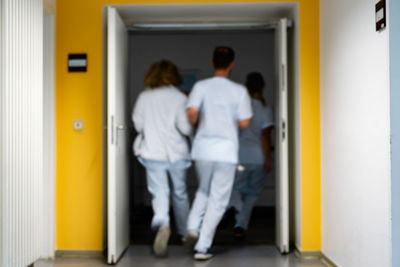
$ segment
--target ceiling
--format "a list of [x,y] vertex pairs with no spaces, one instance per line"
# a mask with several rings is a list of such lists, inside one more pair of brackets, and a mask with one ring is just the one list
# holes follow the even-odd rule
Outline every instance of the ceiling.
[[297,13],[297,3],[250,3],[248,4],[231,4],[177,5],[135,5],[115,6],[126,24],[130,26],[135,23],[202,23],[225,22],[267,22],[276,20],[278,18],[286,17],[293,20]]

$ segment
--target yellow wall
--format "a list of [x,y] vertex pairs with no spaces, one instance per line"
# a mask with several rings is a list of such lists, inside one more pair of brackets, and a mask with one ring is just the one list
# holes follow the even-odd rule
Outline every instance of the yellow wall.
[[319,30],[319,0],[307,1],[309,0],[300,1],[300,104],[301,171],[301,215],[302,219],[301,223],[302,251],[317,251],[321,250],[321,205],[320,186],[321,182],[320,153],[320,85]]
[[[179,4],[245,3],[245,0],[205,0],[201,1],[181,0],[170,1],[162,0],[57,0],[56,30],[56,61],[57,145],[57,179],[56,198],[57,250],[102,250],[102,100],[102,6],[118,4]],[[298,0],[300,11],[300,85],[301,157],[302,193],[301,250],[306,251],[320,250],[320,150],[319,67],[319,0]],[[80,53],[88,53],[88,73],[67,73],[67,53]],[[80,132],[73,131],[73,119],[84,119],[84,130]],[[284,1],[258,1],[251,2],[286,2]]]

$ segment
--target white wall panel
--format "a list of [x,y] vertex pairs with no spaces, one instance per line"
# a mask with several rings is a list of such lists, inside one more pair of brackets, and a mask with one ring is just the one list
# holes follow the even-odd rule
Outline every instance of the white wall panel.
[[0,1],[0,266],[3,266],[2,261],[3,263],[3,250],[4,252],[3,245],[3,222],[4,214],[3,210],[4,205],[2,204],[3,196],[3,171],[4,167],[3,152],[2,152],[4,148],[3,143],[3,131],[4,133],[3,120],[4,109],[3,98],[3,89],[4,85],[3,80],[4,82],[3,75],[4,64],[3,57],[3,19],[4,15],[3,14],[3,3],[4,2]]
[[43,36],[43,53],[44,58],[43,65],[43,132],[44,147],[43,154],[44,159],[43,180],[43,199],[47,201],[43,201],[43,223],[42,227],[43,231],[43,237],[42,235],[43,244],[41,257],[46,258],[54,258],[55,242],[55,160],[56,156],[55,145],[55,82],[54,69],[55,43],[54,36],[55,31],[54,26],[55,22],[54,15],[50,14],[44,15]]
[[0,199],[2,215],[0,219],[1,231],[1,241],[0,267],[14,267],[27,266],[39,258],[41,249],[42,226],[43,160],[43,69],[43,9],[42,0],[2,0],[2,14],[1,18],[2,34],[1,42],[2,46],[1,91],[1,142]]
[[391,113],[390,123],[391,127],[391,198],[392,237],[392,266],[400,266],[400,239],[400,165],[398,164],[400,161],[400,98],[400,49],[399,51],[400,43],[400,1],[390,1],[389,18],[390,30],[389,28],[390,50],[390,91]]
[[388,30],[375,32],[375,0],[320,0],[321,51],[321,151],[322,185],[322,251],[339,266],[387,267],[391,265],[390,161],[389,41]]

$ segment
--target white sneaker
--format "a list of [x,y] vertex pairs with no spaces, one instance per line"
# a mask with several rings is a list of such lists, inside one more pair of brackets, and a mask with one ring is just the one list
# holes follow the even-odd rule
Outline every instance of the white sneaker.
[[194,255],[194,259],[196,260],[203,261],[211,259],[213,256],[213,254],[211,254],[209,249],[205,251],[196,251],[195,249]]
[[193,231],[189,231],[182,239],[182,242],[184,246],[189,248],[193,248],[195,244],[196,244],[199,237],[199,234],[197,232]]
[[167,252],[168,242],[171,232],[170,227],[166,226],[162,226],[158,229],[153,245],[153,249],[156,256],[165,256]]

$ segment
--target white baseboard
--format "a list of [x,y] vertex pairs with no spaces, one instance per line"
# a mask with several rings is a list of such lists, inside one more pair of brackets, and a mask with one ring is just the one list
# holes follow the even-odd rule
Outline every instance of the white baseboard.
[[295,250],[295,254],[298,258],[305,259],[319,259],[325,264],[329,267],[338,267],[338,265],[336,264],[323,253],[320,251],[300,251],[296,246]]

